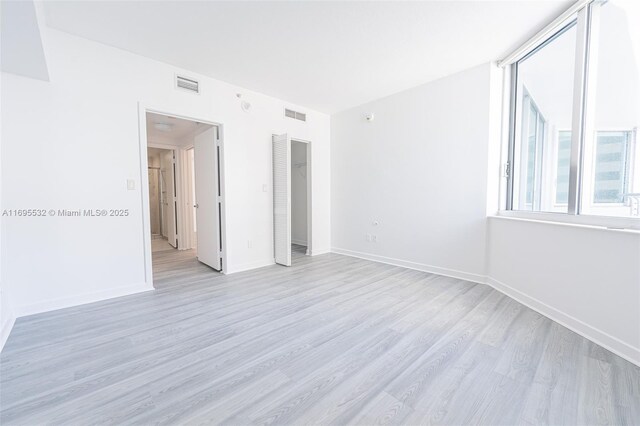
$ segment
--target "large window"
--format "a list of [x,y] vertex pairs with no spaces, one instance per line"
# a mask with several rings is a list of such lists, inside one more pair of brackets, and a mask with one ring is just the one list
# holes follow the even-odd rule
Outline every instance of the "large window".
[[589,215],[631,217],[640,218],[638,206],[640,199],[640,153],[636,146],[636,130],[640,124],[640,73],[638,51],[639,36],[632,37],[630,31],[637,30],[637,24],[630,20],[626,10],[618,5],[615,0],[604,4],[594,3],[592,9],[593,40],[590,46],[593,50],[589,68],[588,89],[593,96],[586,112],[587,135],[585,133],[582,164],[583,170],[581,184],[580,213]]
[[511,62],[512,93],[507,206],[507,210],[558,213],[573,215],[622,217],[640,220],[640,151],[637,147],[637,129],[640,124],[640,96],[639,39],[630,34],[636,29],[630,24],[627,11],[614,0],[603,2],[595,0],[561,21],[555,29]]
[[[557,129],[571,127],[576,39],[576,28],[574,20],[563,28],[541,46],[515,64],[513,73],[517,76],[513,111],[515,122],[513,152],[514,171],[512,193],[513,193],[513,210],[556,212],[567,212],[567,202],[557,202],[559,172],[555,158],[559,157],[561,140]],[[570,144],[562,148],[570,150]]]

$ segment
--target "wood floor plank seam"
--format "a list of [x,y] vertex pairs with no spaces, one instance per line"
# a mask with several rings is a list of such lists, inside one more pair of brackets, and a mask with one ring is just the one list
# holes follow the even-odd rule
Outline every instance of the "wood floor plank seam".
[[370,284],[371,284],[371,283],[370,282]]
[[305,247],[293,246],[291,268],[274,265],[230,275],[222,275],[198,263],[193,250],[179,251],[159,242],[153,258],[155,291],[98,302],[18,319],[0,357],[0,422],[4,425],[63,424],[272,424],[276,425],[373,424],[597,424],[640,425],[640,368],[632,364],[485,285],[335,254],[304,256]]

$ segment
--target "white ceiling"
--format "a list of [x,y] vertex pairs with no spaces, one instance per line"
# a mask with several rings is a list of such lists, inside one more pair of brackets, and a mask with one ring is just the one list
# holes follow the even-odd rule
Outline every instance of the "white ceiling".
[[332,113],[407,89],[449,74],[502,57],[540,29],[571,4],[572,0],[450,1],[420,2],[333,2],[327,1],[305,2],[126,1],[122,2],[97,1],[45,2],[45,14],[48,26],[139,54],[327,113]]
[[[147,131],[147,139],[152,142],[170,143],[176,145],[181,145],[192,142],[190,137],[207,129],[210,125],[197,122],[174,117],[151,113],[147,113],[146,117]],[[171,127],[169,131],[161,131],[154,126],[157,123],[167,124]]]

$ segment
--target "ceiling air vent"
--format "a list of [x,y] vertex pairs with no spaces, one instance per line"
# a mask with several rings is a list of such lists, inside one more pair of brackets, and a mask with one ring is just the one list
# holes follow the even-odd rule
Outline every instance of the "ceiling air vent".
[[195,93],[200,93],[199,88],[199,81],[181,76],[176,76],[176,87],[185,90]]
[[292,118],[297,120],[306,122],[306,115],[307,114],[288,109],[285,109],[285,116],[289,118]]

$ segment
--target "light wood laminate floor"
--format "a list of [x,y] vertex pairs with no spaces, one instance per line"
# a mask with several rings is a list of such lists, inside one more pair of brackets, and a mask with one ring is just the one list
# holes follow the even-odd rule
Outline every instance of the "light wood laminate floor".
[[174,248],[164,239],[154,239],[152,242],[152,252],[153,274],[154,288],[159,289],[181,285],[202,279],[209,279],[217,272],[211,268],[197,260],[197,253],[195,249],[185,250],[178,250]]
[[640,369],[485,285],[478,284],[334,254],[309,257],[295,251],[293,267],[272,266],[227,276],[195,263],[193,253],[166,251],[163,256],[153,256],[157,291],[21,318],[17,321],[0,359],[1,424],[262,424],[453,424],[581,424],[640,424]]

